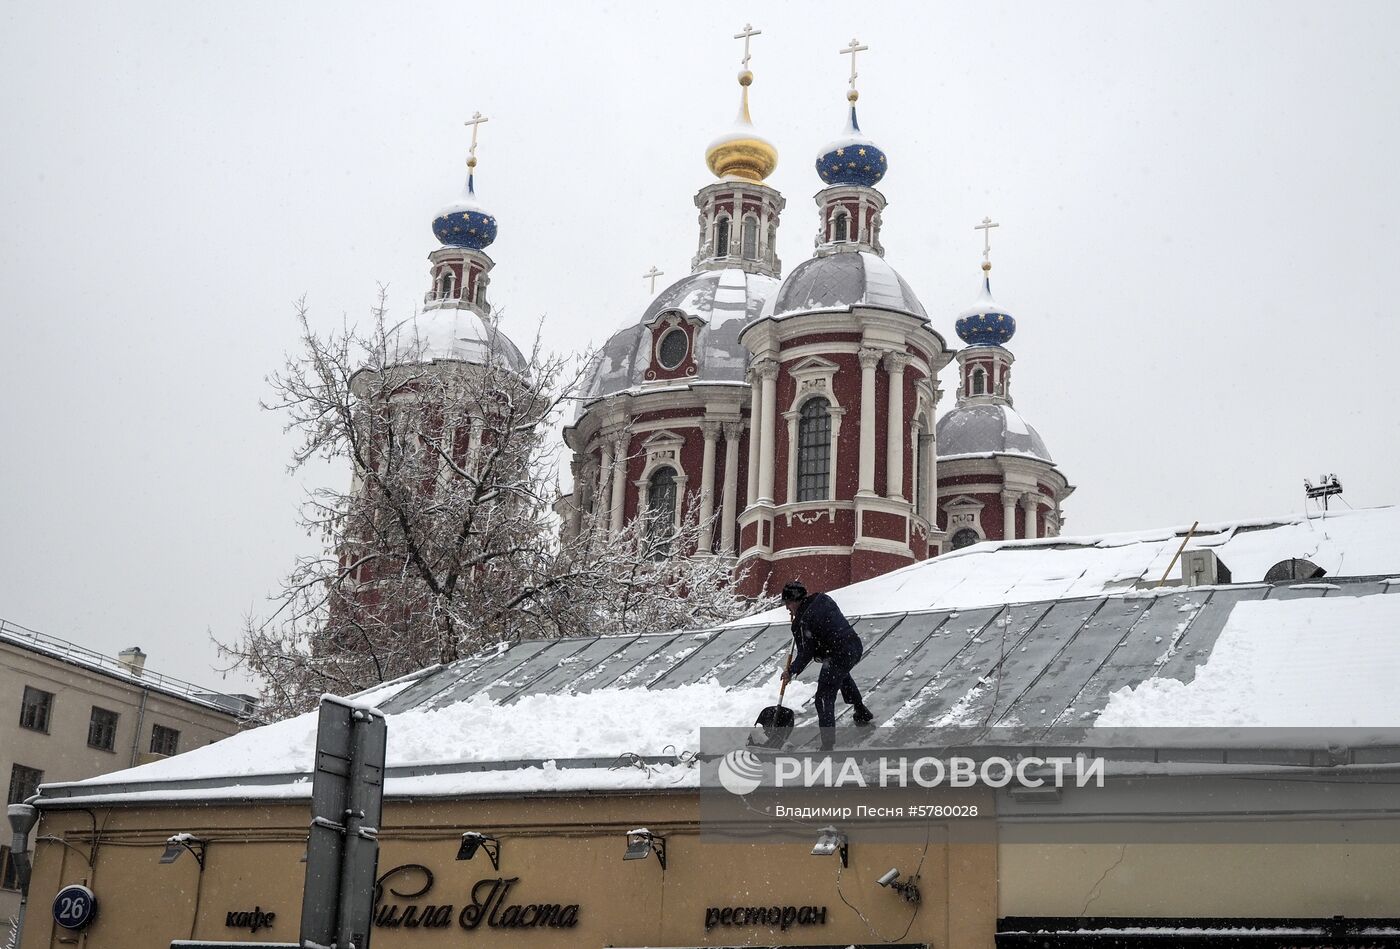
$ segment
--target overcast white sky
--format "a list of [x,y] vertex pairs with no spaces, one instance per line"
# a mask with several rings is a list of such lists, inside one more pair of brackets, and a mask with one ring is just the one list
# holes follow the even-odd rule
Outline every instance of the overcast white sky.
[[6,406],[0,414],[0,616],[110,653],[139,643],[156,670],[219,686],[211,634],[230,639],[309,540],[294,525],[304,486],[284,471],[292,443],[257,402],[295,335],[292,301],[305,293],[321,326],[365,317],[381,280],[404,316],[426,288],[431,216],[460,189],[470,112],[485,112],[478,193],[500,221],[492,297],[523,344],[542,315],[549,345],[575,351],[639,315],[648,298],[641,274],[654,263],[673,278],[686,272],[696,239],[692,193],[709,180],[702,151],[737,108],[738,28],[755,23],[753,117],[782,155],[772,183],[789,198],[779,240],[787,269],[811,253],[815,150],[841,129],[848,39],[870,44],[860,63],[862,128],[889,153],[884,245],[946,338],[977,289],[980,218],[996,218],[994,292],[1019,320],[1015,398],[1074,484],[1065,533],[1100,532],[1300,511],[1303,479],[1336,470],[1353,506],[1400,502],[1400,384],[1393,354],[1400,254],[1396,116],[1400,114],[1400,5],[1392,3],[765,4],[203,3],[5,4],[0,10],[0,219]]

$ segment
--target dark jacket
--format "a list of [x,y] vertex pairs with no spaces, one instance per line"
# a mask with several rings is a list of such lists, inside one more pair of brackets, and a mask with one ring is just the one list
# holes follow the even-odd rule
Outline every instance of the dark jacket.
[[859,654],[861,647],[859,637],[832,598],[822,592],[808,597],[794,615],[792,621],[792,632],[795,643],[795,653],[789,674],[794,678],[814,659],[823,660],[839,654]]

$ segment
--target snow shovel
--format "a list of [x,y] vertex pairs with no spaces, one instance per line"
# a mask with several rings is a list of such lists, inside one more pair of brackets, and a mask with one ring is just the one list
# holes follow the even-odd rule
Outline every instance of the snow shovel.
[[790,648],[785,665],[785,669],[777,705],[764,708],[759,714],[755,725],[762,728],[764,736],[762,742],[750,742],[767,748],[780,748],[790,735],[795,725],[795,711],[782,705],[794,650]]

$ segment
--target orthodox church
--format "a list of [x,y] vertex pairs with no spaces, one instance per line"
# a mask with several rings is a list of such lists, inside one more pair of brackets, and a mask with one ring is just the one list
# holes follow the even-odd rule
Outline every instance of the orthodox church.
[[[585,514],[614,532],[640,516],[664,532],[678,528],[685,517],[698,517],[700,551],[735,559],[745,593],[773,592],[795,576],[816,590],[845,586],[979,541],[1057,536],[1064,521],[1061,504],[1073,490],[1037,433],[1014,408],[1010,386],[1015,319],[991,298],[989,241],[985,241],[979,294],[971,307],[949,320],[965,347],[953,350],[910,286],[887,259],[880,232],[888,198],[879,189],[889,157],[858,125],[855,54],[867,48],[852,40],[844,131],[815,158],[817,227],[812,256],[784,275],[775,240],[787,199],[767,182],[777,166],[778,150],[756,130],[750,115],[749,39],[759,32],[745,27],[738,120],[709,145],[704,158],[715,179],[695,192],[699,228],[690,273],[660,291],[635,319],[604,342],[589,368],[575,417],[562,433],[571,456],[572,490],[557,505],[567,531],[577,531]],[[418,328],[432,358],[472,362],[493,349],[523,367],[517,348],[499,335],[487,296],[497,222],[475,199],[476,117],[466,193],[439,212],[432,226],[440,246],[429,255],[432,282]],[[939,373],[956,361],[956,403],[941,416]]]

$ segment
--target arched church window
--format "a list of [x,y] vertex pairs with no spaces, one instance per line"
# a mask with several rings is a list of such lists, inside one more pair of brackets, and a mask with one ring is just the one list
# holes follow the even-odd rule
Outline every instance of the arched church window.
[[729,256],[730,232],[730,222],[728,217],[721,216],[717,219],[715,227],[715,239],[714,256],[719,257]]
[[842,211],[836,214],[834,221],[834,241],[841,242],[849,241],[849,217],[846,212]]
[[746,216],[743,221],[741,231],[742,255],[744,259],[753,260],[757,258],[758,223],[756,218],[752,216]]
[[454,273],[450,270],[444,270],[441,275],[439,280],[438,293],[440,299],[447,299],[452,296],[454,285]]
[[971,528],[963,528],[955,532],[951,540],[951,549],[960,549],[978,543],[981,539],[977,532]]
[[981,395],[986,393],[986,372],[981,368],[975,368],[972,374],[972,395]]
[[831,421],[830,404],[826,398],[811,398],[801,406],[798,423],[798,447],[797,502],[829,499]]
[[668,554],[675,531],[678,496],[676,470],[670,467],[660,467],[649,477],[648,484],[646,517],[647,521],[647,533],[651,542],[651,552],[654,559],[662,559]]

